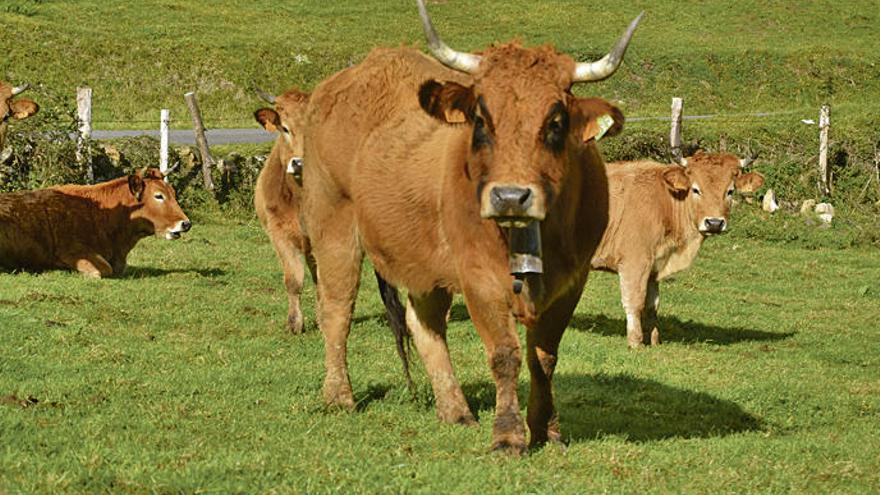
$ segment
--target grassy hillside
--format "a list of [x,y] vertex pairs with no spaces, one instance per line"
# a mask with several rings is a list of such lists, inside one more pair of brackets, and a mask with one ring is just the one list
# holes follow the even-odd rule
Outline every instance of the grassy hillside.
[[[363,57],[374,45],[424,44],[413,0],[316,1],[214,0],[209,2],[158,0],[133,2],[125,0],[7,0],[0,5],[1,77],[41,83],[45,91],[72,93],[78,84],[95,88],[95,120],[108,127],[132,125],[129,121],[156,121],[159,108],[170,107],[179,120],[186,116],[181,94],[192,89],[199,91],[207,119],[217,126],[250,125],[250,114],[258,102],[248,89],[253,79],[276,93],[292,83],[309,89],[323,78]],[[580,87],[578,91],[621,100],[628,115],[666,115],[671,95],[684,96],[688,113],[733,113],[784,110],[797,111],[797,118],[814,117],[820,103],[829,102],[844,125],[849,119],[859,123],[880,111],[873,95],[880,94],[880,75],[877,26],[880,12],[874,0],[849,1],[844,9],[834,0],[815,0],[807,2],[723,1],[642,1],[623,4],[609,0],[477,2],[447,0],[430,2],[429,7],[442,34],[451,45],[464,50],[477,50],[493,42],[520,38],[527,44],[554,43],[561,50],[584,60],[601,56],[639,10],[648,14],[636,35],[623,70],[608,82]]]
[[[0,276],[0,493],[152,492],[267,493],[709,493],[864,493],[876,490],[880,463],[880,390],[876,309],[880,300],[880,271],[875,250],[813,251],[728,236],[708,241],[691,271],[662,286],[661,326],[666,341],[661,347],[634,352],[627,349],[616,277],[594,273],[561,347],[555,390],[568,450],[548,446],[517,460],[488,453],[494,409],[494,389],[482,346],[459,298],[453,308],[449,341],[455,368],[481,425],[471,428],[439,424],[434,415],[430,386],[422,368],[416,364],[417,400],[407,392],[371,273],[365,272],[350,344],[350,362],[357,413],[325,412],[320,399],[324,343],[313,325],[303,337],[285,334],[286,299],[273,251],[256,222],[241,223],[198,217],[192,233],[176,243],[147,238],[132,254],[127,278],[96,281],[65,273]],[[312,321],[314,289],[309,283],[305,297],[306,317]],[[527,395],[528,374],[520,376],[520,398]]]
[[[671,96],[684,97],[686,115],[717,114],[717,119],[687,121],[684,128],[685,150],[726,148],[741,152],[748,146],[763,152],[755,168],[764,174],[790,211],[796,211],[802,199],[816,195],[817,127],[801,124],[801,119],[817,119],[819,105],[832,104],[831,165],[838,186],[833,201],[856,209],[854,220],[880,232],[880,180],[875,179],[875,149],[880,137],[880,59],[879,10],[874,0],[801,2],[656,0],[622,3],[609,0],[472,2],[461,0],[429,1],[433,18],[447,41],[460,50],[478,50],[492,43],[518,38],[528,45],[550,43],[584,61],[604,55],[633,16],[643,9],[647,14],[634,39],[623,68],[609,81],[574,88],[581,95],[599,95],[617,102],[628,117],[667,117]],[[77,85],[93,87],[95,128],[155,128],[160,108],[170,108],[175,127],[191,126],[182,95],[196,89],[208,127],[254,126],[252,111],[263,105],[250,89],[253,80],[276,94],[292,84],[309,90],[325,77],[363,58],[373,46],[424,45],[413,0],[318,1],[214,0],[207,2],[168,0],[5,0],[0,6],[1,78],[38,84],[33,96],[44,105],[43,115],[20,127],[58,127],[49,110],[68,105],[59,113],[68,114]],[[608,159],[667,158],[668,122],[632,119],[622,136],[603,145]],[[761,119],[746,115],[756,112],[774,113]]]

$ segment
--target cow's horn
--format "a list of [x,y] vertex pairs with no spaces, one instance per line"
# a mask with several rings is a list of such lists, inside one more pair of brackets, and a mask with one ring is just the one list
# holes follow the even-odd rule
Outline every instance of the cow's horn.
[[740,167],[744,169],[745,168],[755,161],[758,157],[759,156],[759,152],[753,152],[746,158],[740,160]]
[[433,56],[439,61],[450,68],[471,74],[475,73],[480,65],[481,57],[473,54],[455,51],[444,43],[440,38],[435,29],[428,15],[424,0],[417,0],[420,17],[422,21],[424,31],[428,42],[428,46]]
[[181,162],[176,162],[175,165],[174,165],[163,172],[162,173],[163,177],[167,177],[175,170],[179,167],[180,163]]
[[258,96],[265,101],[270,104],[274,105],[276,102],[276,97],[266,92],[254,83],[253,82],[253,86]]
[[22,85],[17,87],[13,87],[12,92],[12,96],[15,96],[25,91],[29,88],[29,85],[30,84],[26,83]]
[[636,28],[644,15],[643,11],[632,21],[624,34],[618,41],[613,50],[598,61],[579,63],[576,66],[573,77],[573,82],[589,82],[600,81],[609,77],[615,73],[623,59],[629,43]]

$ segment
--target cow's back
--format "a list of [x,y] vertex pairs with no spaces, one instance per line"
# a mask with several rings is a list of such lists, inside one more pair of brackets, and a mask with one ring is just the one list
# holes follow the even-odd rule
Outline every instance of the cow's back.
[[[306,156],[304,187],[308,211],[309,196],[315,187],[336,187],[335,194],[353,199],[357,212],[358,232],[376,267],[391,283],[400,284],[414,290],[429,290],[434,287],[454,285],[453,264],[446,259],[449,254],[440,230],[440,201],[444,180],[444,156],[450,152],[450,143],[461,143],[462,129],[442,125],[423,111],[418,100],[419,86],[431,79],[466,81],[465,76],[449,70],[414,49],[376,49],[359,65],[340,72],[317,87],[310,100],[309,125],[306,134]],[[322,174],[320,181],[310,181],[310,174]]]
[[415,114],[422,114],[418,99],[418,91],[421,84],[432,78],[447,80],[464,80],[465,76],[445,68],[437,62],[412,48],[378,48],[373,50],[363,62],[333,75],[316,87],[310,99],[307,120],[306,141],[307,145],[306,162],[317,162],[347,192],[350,176],[350,168],[354,163],[354,158],[367,139],[384,126],[398,122]]
[[632,162],[610,162],[606,166],[609,196],[609,208],[608,223],[599,246],[593,257],[592,264],[593,268],[611,271],[617,271],[622,260],[632,261],[645,259],[672,234],[674,212],[671,198],[663,185],[661,174],[670,165],[649,161],[634,161]]
[[[81,232],[84,220],[82,212],[90,206],[88,200],[67,195],[53,189],[18,192],[0,195],[0,267],[7,269],[43,270],[62,267],[58,261],[58,250],[71,242],[79,242],[78,238],[73,240],[68,232]],[[95,229],[85,229],[85,234]]]

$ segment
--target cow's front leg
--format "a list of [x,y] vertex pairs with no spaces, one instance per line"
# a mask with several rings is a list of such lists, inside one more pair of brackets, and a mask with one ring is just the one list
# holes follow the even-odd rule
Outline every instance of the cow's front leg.
[[453,370],[446,341],[447,314],[452,302],[451,294],[445,290],[437,289],[426,295],[416,295],[410,294],[406,312],[406,320],[421,358],[431,381],[436,403],[436,413],[440,420],[449,423],[472,424],[476,422],[470,410]]
[[62,263],[68,267],[77,271],[87,278],[101,278],[113,276],[113,269],[110,263],[100,255],[96,253],[88,254],[75,254],[63,255],[61,258]]
[[651,274],[648,279],[644,312],[642,320],[642,329],[650,331],[650,334],[644,334],[644,344],[656,345],[660,344],[660,335],[658,327],[658,318],[657,314],[660,300],[659,287],[659,283],[655,274]]
[[269,234],[277,255],[282,264],[283,278],[288,297],[288,305],[287,328],[292,334],[302,334],[304,327],[304,321],[300,303],[305,273],[305,267],[298,246],[297,240],[287,232],[283,231],[281,226],[275,226],[276,230]]
[[527,419],[530,432],[530,446],[535,447],[548,442],[561,442],[561,436],[558,415],[554,406],[552,386],[552,378],[558,359],[558,347],[563,334],[579,301],[585,281],[585,277],[577,283],[562,297],[558,299],[548,308],[540,314],[535,325],[527,330],[527,359],[531,380]]
[[645,305],[648,280],[650,275],[650,268],[639,265],[623,265],[619,271],[621,294],[621,302],[626,314],[627,339],[629,347],[636,348],[644,345],[645,337],[642,326],[642,318]]
[[[525,431],[523,421],[519,411],[517,388],[518,377],[521,365],[521,350],[516,329],[515,321],[510,309],[503,282],[499,280],[494,283],[490,277],[483,277],[473,272],[473,285],[467,284],[462,288],[470,316],[484,344],[492,374],[496,385],[496,411],[493,432],[493,450],[503,450],[518,454],[525,451]],[[508,278],[507,285],[512,282]]]

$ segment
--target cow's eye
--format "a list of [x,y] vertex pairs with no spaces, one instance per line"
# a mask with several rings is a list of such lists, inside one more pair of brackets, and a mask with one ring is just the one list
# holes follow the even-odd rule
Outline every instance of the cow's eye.
[[564,148],[569,125],[568,113],[562,103],[557,103],[551,110],[545,124],[544,141],[546,147],[555,153],[561,152]]
[[728,198],[729,197],[733,196],[734,192],[734,189],[732,189],[734,188],[728,189],[727,194]]
[[164,201],[165,198],[163,194],[161,193],[157,193],[155,194],[154,195],[154,199],[156,199],[158,201]]
[[291,133],[290,132],[289,128],[285,125],[282,125],[282,131],[287,134]]
[[474,117],[473,142],[473,148],[476,150],[485,147],[491,143],[491,139],[487,131],[485,121],[481,116],[477,115]]
[[701,191],[700,190],[697,186],[693,186],[692,188],[692,192],[696,195],[701,195]]

